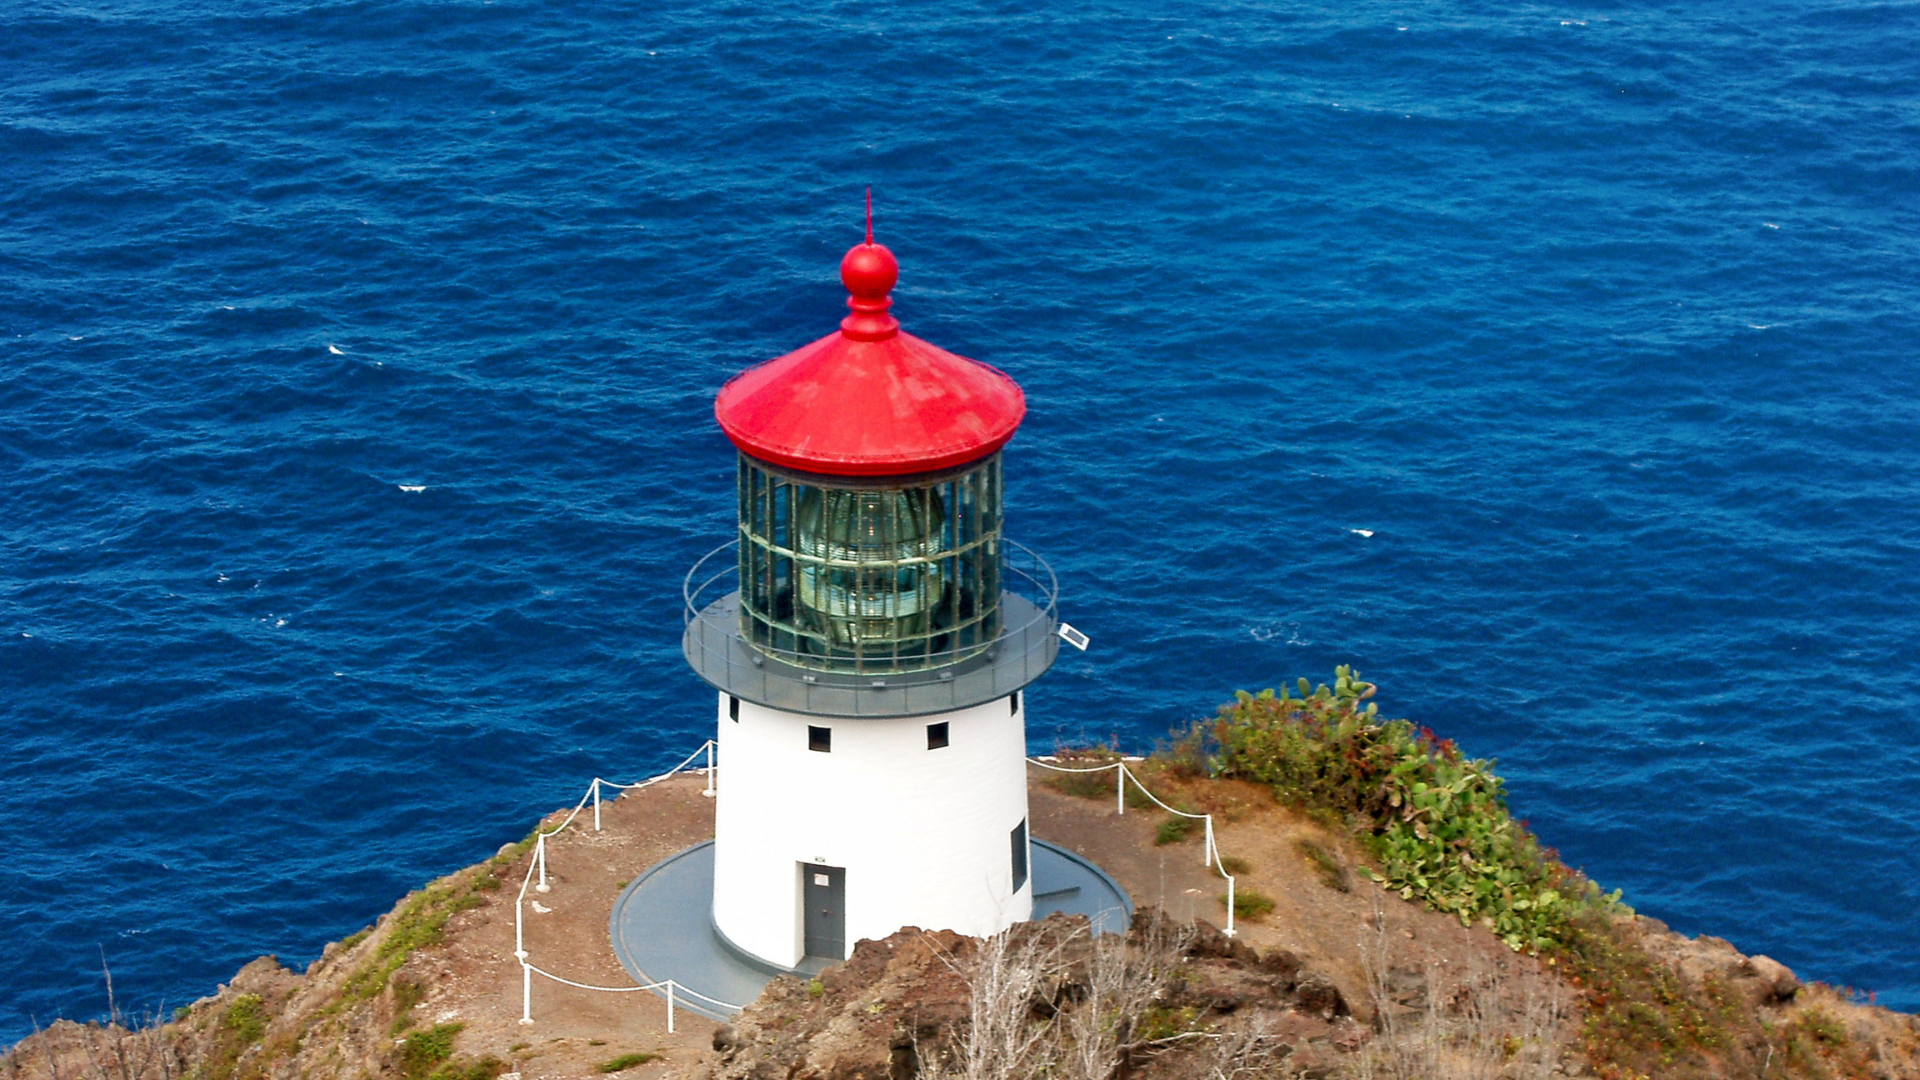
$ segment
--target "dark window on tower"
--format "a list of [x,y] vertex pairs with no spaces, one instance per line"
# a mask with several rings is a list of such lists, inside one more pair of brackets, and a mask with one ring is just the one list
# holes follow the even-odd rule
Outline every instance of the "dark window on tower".
[[821,752],[831,752],[831,729],[826,727],[808,726],[808,741],[810,750]]
[[1012,830],[1011,837],[1013,884],[1013,891],[1018,892],[1026,883],[1028,876],[1028,852],[1027,823],[1025,819]]
[[729,695],[729,714],[731,719],[736,722],[740,719],[740,702],[737,697]]
[[949,722],[939,722],[928,725],[927,730],[927,744],[929,750],[943,748],[949,746]]
[[1010,715],[1018,715],[1020,708],[1020,693],[1016,690],[1010,697]]

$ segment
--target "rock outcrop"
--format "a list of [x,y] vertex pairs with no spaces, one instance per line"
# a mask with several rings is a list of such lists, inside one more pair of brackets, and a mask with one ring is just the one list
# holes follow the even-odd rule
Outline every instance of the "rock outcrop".
[[[1083,918],[1056,917],[1015,928],[1002,950],[949,932],[906,928],[882,941],[860,941],[850,959],[810,981],[781,977],[732,1024],[715,1033],[713,1054],[680,1070],[683,1080],[908,1080],[916,1076],[966,1075],[986,1055],[1002,1054],[1004,1064],[1065,1076],[1100,1074],[1102,1062],[1130,1075],[1170,1078],[1205,1075],[1221,1037],[1232,1037],[1241,1056],[1273,1065],[1285,1060],[1294,1073],[1330,1075],[1343,1051],[1366,1041],[1334,984],[1301,968],[1298,959],[1280,950],[1262,957],[1209,926],[1177,927],[1144,909],[1126,940],[1094,938]],[[1021,1049],[977,1044],[998,1034],[988,1031],[995,986],[1014,988],[1011,1010],[1034,1041]],[[1129,1003],[1136,1007],[1123,1012],[1108,1008]]]

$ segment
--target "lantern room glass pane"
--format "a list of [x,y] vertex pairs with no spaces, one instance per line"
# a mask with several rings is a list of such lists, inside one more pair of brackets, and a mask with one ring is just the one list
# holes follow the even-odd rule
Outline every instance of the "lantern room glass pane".
[[957,665],[984,653],[999,633],[1001,574],[1000,460],[998,454],[959,471],[923,477],[842,479],[784,473],[743,455],[739,458],[740,560],[743,636],[764,655],[802,667],[859,674],[905,673]]

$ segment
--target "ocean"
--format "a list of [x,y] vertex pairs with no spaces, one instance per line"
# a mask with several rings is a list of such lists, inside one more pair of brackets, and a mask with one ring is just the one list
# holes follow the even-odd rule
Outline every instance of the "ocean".
[[894,310],[910,332],[1008,371],[1027,388],[1030,416],[1006,453],[1010,532],[1058,570],[1064,617],[1092,637],[1029,693],[1033,749],[1102,738],[1139,751],[1232,695],[1352,664],[1381,686],[1379,704],[1497,761],[1515,808],[1549,844],[1640,911],[1906,1009],[1920,1009],[1920,65],[1917,3],[1243,3],[585,3],[578,0],[12,0],[0,6],[0,737],[0,1040],[105,1011],[104,960],[123,1009],[162,1013],[199,997],[261,952],[301,966],[429,879],[484,857],[600,776],[627,781],[672,764],[708,736],[715,707],[678,654],[683,574],[731,531],[732,456],[710,413],[725,378],[831,331],[844,310],[836,263],[861,236],[863,189],[903,270]]

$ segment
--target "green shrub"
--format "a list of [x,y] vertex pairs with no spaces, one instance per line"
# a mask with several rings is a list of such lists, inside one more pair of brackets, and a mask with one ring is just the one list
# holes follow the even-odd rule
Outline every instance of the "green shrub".
[[1199,1011],[1195,1006],[1174,1007],[1168,1006],[1156,1006],[1148,1009],[1139,1016],[1132,1033],[1134,1042],[1139,1043],[1158,1041],[1178,1037],[1196,1030]]
[[818,979],[811,979],[806,985],[806,989],[809,997],[816,1000],[822,997],[826,991],[823,982]]
[[1189,733],[1188,743],[1207,748],[1213,773],[1268,784],[1282,800],[1329,818],[1356,823],[1383,870],[1366,873],[1407,900],[1417,896],[1432,908],[1456,915],[1464,926],[1480,920],[1514,949],[1534,951],[1564,939],[1571,911],[1578,906],[1617,904],[1618,892],[1603,898],[1595,885],[1565,867],[1508,813],[1502,782],[1487,761],[1465,759],[1452,742],[1402,720],[1381,720],[1370,702],[1376,688],[1342,665],[1332,687],[1298,682],[1299,698],[1285,689],[1253,695],[1241,691],[1212,722]]
[[214,1038],[201,1072],[208,1077],[219,1078],[237,1076],[239,1060],[264,1039],[271,1019],[262,998],[255,994],[240,994],[232,999],[216,1016],[213,1030]]
[[1219,867],[1228,874],[1238,877],[1251,872],[1252,864],[1244,857],[1221,855],[1218,859]]
[[1573,911],[1551,958],[1581,993],[1586,1007],[1580,1034],[1589,1059],[1601,1076],[1654,1076],[1675,1072],[1674,1063],[1724,1051],[1727,1046],[1750,1041],[1740,1004],[1727,998],[1725,987],[1710,977],[1697,993],[1674,967],[1650,954],[1635,934],[1623,933],[1598,907],[1589,906]]
[[263,1006],[263,1001],[258,995],[244,994],[237,997],[224,1013],[222,1020],[223,1027],[234,1034],[242,1045],[256,1043],[265,1033],[268,1021]]
[[599,1065],[596,1070],[603,1074],[616,1073],[655,1060],[659,1055],[641,1052],[621,1055]]
[[442,1064],[428,1076],[426,1080],[493,1080],[509,1070],[508,1063],[489,1055],[479,1059],[462,1061],[457,1059]]
[[1795,1023],[1818,1044],[1833,1046],[1844,1046],[1849,1042],[1849,1037],[1843,1025],[1831,1015],[1822,1009],[1815,1007],[1802,1011],[1795,1019]]
[[1166,845],[1186,840],[1195,823],[1193,819],[1176,816],[1171,816],[1159,823],[1154,840],[1156,845]]
[[414,1032],[403,1041],[398,1052],[400,1068],[403,1075],[413,1080],[424,1080],[432,1069],[452,1056],[454,1038],[465,1026],[459,1023],[438,1024],[429,1030]]
[[[1236,919],[1258,921],[1271,912],[1275,905],[1274,899],[1251,887],[1236,886],[1233,897],[1233,908]],[[1224,906],[1227,902],[1227,896],[1223,893],[1219,897]]]

